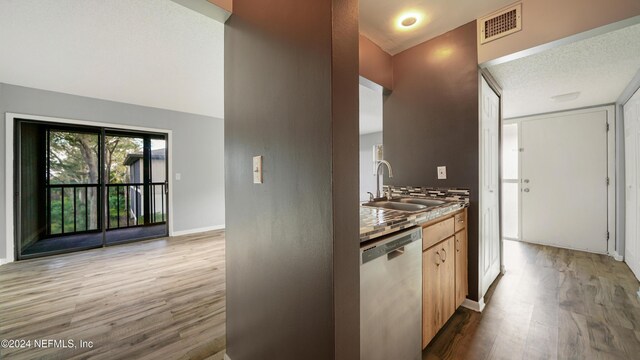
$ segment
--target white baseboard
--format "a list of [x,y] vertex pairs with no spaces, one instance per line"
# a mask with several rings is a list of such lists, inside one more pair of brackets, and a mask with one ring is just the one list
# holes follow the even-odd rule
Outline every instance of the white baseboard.
[[210,231],[223,229],[225,228],[225,224],[221,224],[223,225],[219,225],[207,227],[192,229],[179,231],[175,231],[169,236],[180,236]]
[[614,251],[609,254],[609,255],[615,259],[616,261],[620,261],[620,262],[624,260],[624,257],[618,254],[617,251]]
[[1,259],[0,260],[0,266],[3,265],[4,265],[11,262],[12,261],[7,260],[9,259],[3,258]]
[[224,356],[224,360],[231,360],[229,356],[225,353]]
[[461,306],[476,312],[482,312],[485,306],[484,299],[485,298],[481,298],[478,302],[471,300],[467,298],[463,302]]

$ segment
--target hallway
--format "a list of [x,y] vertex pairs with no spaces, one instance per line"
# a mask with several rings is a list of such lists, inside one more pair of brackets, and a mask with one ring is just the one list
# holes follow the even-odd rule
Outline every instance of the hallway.
[[639,288],[639,283],[626,265],[607,256],[511,241],[504,241],[506,274],[499,277],[485,297],[487,305],[483,313],[479,314],[463,308],[459,309],[423,353],[423,359],[633,359],[640,355],[640,301],[636,293]]

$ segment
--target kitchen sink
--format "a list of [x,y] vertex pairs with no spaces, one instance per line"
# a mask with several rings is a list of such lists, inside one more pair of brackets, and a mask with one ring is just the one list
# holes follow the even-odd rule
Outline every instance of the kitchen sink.
[[404,198],[400,198],[398,199],[394,199],[391,201],[395,201],[403,203],[416,204],[424,205],[428,207],[431,207],[441,205],[446,203],[447,202],[442,200],[428,199]]
[[404,211],[409,212],[415,212],[422,211],[428,208],[428,206],[420,204],[392,201],[375,201],[373,202],[364,203],[363,206],[383,208],[387,209]]

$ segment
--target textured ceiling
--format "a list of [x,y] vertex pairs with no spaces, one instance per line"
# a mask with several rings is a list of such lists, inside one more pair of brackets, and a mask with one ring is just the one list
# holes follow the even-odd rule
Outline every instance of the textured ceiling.
[[[503,117],[508,118],[612,103],[616,101],[624,89],[640,69],[640,24],[567,45],[551,49],[541,53],[491,67],[488,69],[503,89]],[[562,96],[558,102],[551,97],[580,92],[578,97],[572,100],[575,95]]]
[[0,0],[0,82],[72,94],[205,115],[222,118],[224,102],[223,66],[224,54],[224,25],[214,20],[171,1],[147,0],[82,0]]
[[383,97],[381,89],[371,89],[371,88],[361,84],[360,87],[360,135],[377,132],[381,132],[383,128]]
[[[381,0],[360,0],[360,32],[387,52],[393,55],[465,24],[478,18],[489,14],[505,6],[512,4],[516,0]],[[406,12],[412,12],[424,14],[424,20],[410,30],[399,30],[396,26],[397,18]]]

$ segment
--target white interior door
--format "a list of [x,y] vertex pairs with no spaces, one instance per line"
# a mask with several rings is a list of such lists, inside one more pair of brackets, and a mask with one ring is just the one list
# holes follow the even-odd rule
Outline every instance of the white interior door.
[[640,241],[638,237],[638,226],[640,223],[640,201],[638,189],[639,184],[640,158],[640,90],[624,105],[625,160],[626,186],[625,202],[626,214],[625,231],[626,229],[624,260],[639,279],[640,277]]
[[482,77],[481,95],[480,144],[480,244],[481,288],[483,296],[500,272],[500,246],[499,223],[499,142],[498,138],[499,120],[499,98]]
[[529,242],[607,254],[607,215],[608,197],[607,178],[608,174],[607,161],[607,110],[597,109],[589,112],[576,112],[551,115],[521,122],[521,230],[522,240]]

